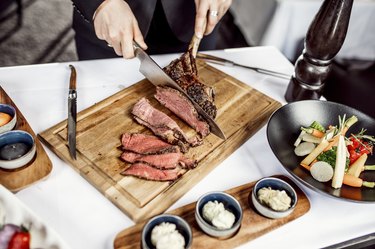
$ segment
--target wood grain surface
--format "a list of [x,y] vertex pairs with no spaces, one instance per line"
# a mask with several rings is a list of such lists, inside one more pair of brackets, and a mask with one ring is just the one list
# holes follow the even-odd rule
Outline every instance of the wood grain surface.
[[[307,213],[310,208],[310,203],[304,192],[288,178],[284,176],[275,176],[284,180],[285,180],[293,186],[298,196],[298,201],[295,209],[289,216],[279,219],[272,219],[264,217],[256,211],[249,196],[256,182],[252,182],[226,191],[238,200],[243,210],[243,217],[240,229],[233,237],[224,240],[215,238],[208,235],[203,232],[198,225],[195,219],[195,202],[179,208],[168,213],[174,214],[180,216],[188,222],[192,230],[193,238],[192,248],[218,249],[233,248],[254,239],[287,223]],[[141,248],[141,233],[146,221],[144,221],[124,230],[117,234],[114,241],[114,249],[120,249]],[[276,247],[270,240],[270,248]]]
[[122,152],[119,148],[121,144],[120,137],[125,132],[139,132],[151,134],[149,130],[135,122],[131,114],[131,110],[136,102],[143,97],[147,97],[152,105],[171,116],[189,136],[195,136],[195,131],[189,127],[157,102],[153,97],[156,88],[145,79],[119,92],[79,113],[77,119],[77,160],[73,161],[69,155],[66,136],[67,132],[67,121],[65,120],[38,135],[51,150],[68,163],[132,219],[138,221],[151,217],[164,211],[210,172],[214,168],[232,153],[253,134],[265,124],[268,118],[281,104],[265,95],[230,76],[202,62],[198,62],[198,68],[201,79],[207,84],[213,87],[216,93],[215,102],[218,108],[216,120],[228,139],[224,141],[212,134],[204,138],[204,144],[190,149],[186,156],[198,160],[198,167],[188,171],[180,178],[173,182],[159,182],[143,180],[130,176],[124,177],[119,173],[129,166],[119,158]]
[[0,85],[0,103],[12,105],[16,110],[17,117],[17,121],[16,125],[13,130],[21,130],[26,131],[32,135],[36,143],[36,154],[33,160],[26,165],[20,168],[14,170],[0,169],[0,184],[1,184],[11,191],[14,192],[18,191],[30,185],[47,177],[52,169],[52,164],[42,145],[30,126],[25,118],[15,104],[7,94]]

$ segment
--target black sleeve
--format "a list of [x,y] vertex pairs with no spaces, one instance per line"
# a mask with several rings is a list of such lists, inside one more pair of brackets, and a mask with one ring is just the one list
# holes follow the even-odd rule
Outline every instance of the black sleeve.
[[94,13],[99,6],[104,0],[71,0],[75,10],[83,17],[86,21],[91,23]]

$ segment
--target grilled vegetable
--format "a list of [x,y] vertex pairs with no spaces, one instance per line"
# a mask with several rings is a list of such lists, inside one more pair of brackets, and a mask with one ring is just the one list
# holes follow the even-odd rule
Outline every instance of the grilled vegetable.
[[317,157],[324,149],[328,144],[328,141],[324,139],[323,139],[319,145],[308,155],[303,160],[301,163],[301,164],[310,165],[312,161],[316,159]]
[[313,122],[309,127],[317,130],[323,133],[325,132],[325,128],[317,121],[313,121]]
[[320,161],[316,161],[318,162],[313,163],[310,169],[311,174],[313,177],[315,179],[320,182],[327,182],[332,179],[334,171],[333,170],[332,166],[326,162]]
[[297,156],[304,156],[309,154],[313,151],[315,147],[314,143],[308,142],[302,142],[296,147],[294,151]]
[[368,156],[366,155],[368,154],[362,154],[350,167],[347,173],[347,174],[352,175],[358,177],[359,177],[360,173],[361,173]]
[[341,188],[342,185],[345,172],[346,156],[346,147],[344,137],[343,135],[339,135],[339,139],[337,149],[336,156],[336,160],[333,178],[332,177],[332,182],[331,186],[334,188]]

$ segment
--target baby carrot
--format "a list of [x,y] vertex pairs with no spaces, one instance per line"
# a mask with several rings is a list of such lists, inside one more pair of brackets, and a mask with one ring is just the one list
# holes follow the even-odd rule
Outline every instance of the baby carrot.
[[364,181],[360,178],[352,175],[345,174],[343,180],[343,184],[354,187],[360,187],[364,186],[370,188],[374,188],[375,186],[375,182],[370,182]]
[[314,128],[306,128],[302,127],[301,130],[306,132],[307,134],[311,134],[312,136],[320,138],[324,137],[325,133],[321,131]]

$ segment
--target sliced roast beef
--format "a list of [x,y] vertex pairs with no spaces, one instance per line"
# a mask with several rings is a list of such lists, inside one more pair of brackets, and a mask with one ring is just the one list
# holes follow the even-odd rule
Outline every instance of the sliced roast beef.
[[180,152],[179,147],[165,142],[157,137],[152,135],[138,134],[124,133],[122,136],[122,145],[125,150],[132,151],[137,153],[146,155],[151,154],[159,154],[171,152]]
[[142,98],[137,102],[133,108],[132,113],[137,121],[141,124],[151,129],[155,135],[160,137],[169,143],[179,145],[182,150],[187,149],[182,144],[188,144],[192,146],[196,146],[202,144],[202,139],[201,141],[198,137],[194,137],[191,139],[188,138],[181,129],[176,122],[164,113],[158,110],[152,106],[146,98]]
[[179,165],[185,169],[193,169],[196,165],[196,161],[188,158],[184,157],[182,153],[169,153],[153,155],[143,155],[136,153],[125,151],[121,156],[122,159],[127,162],[130,163],[142,162],[159,169],[174,169]]
[[147,164],[143,163],[135,163],[121,173],[123,175],[130,176],[134,176],[143,179],[158,181],[171,181],[175,180],[181,176],[185,171],[179,167],[173,168],[175,169],[164,170],[158,169]]
[[207,123],[199,119],[199,116],[196,110],[188,98],[187,98],[179,91],[169,87],[157,87],[157,91],[154,96],[160,103],[171,111],[183,120],[193,128],[203,137],[207,136],[210,133],[209,126]]
[[216,118],[217,109],[214,103],[214,92],[212,88],[208,86],[201,82],[199,78],[195,59],[192,54],[190,49],[186,53],[182,54],[180,58],[173,61],[166,67],[165,66],[164,70],[173,80],[177,82],[196,103],[201,106],[204,111],[213,118]]

